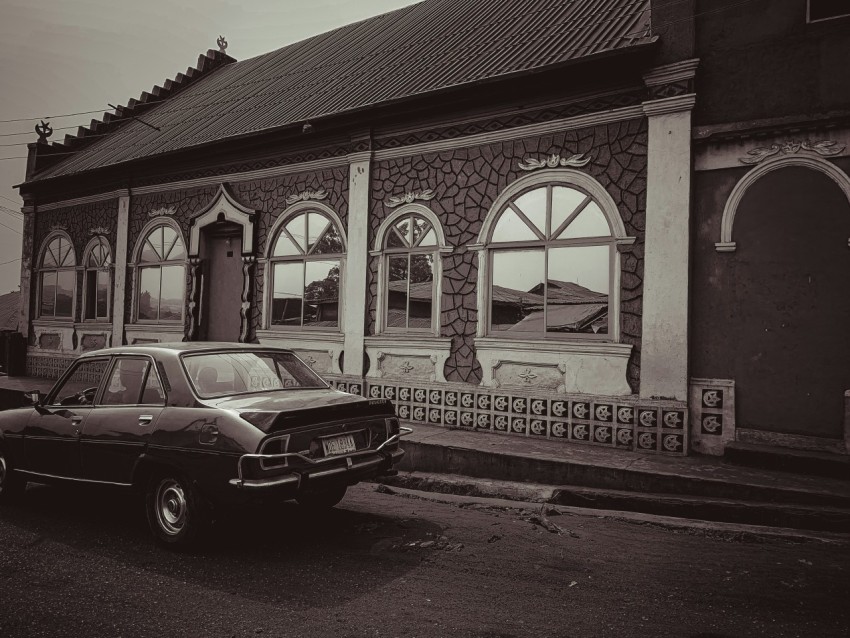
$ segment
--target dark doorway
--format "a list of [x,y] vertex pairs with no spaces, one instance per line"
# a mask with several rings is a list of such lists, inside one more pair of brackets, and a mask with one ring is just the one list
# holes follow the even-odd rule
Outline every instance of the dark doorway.
[[728,336],[736,343],[735,368],[737,426],[789,433],[838,438],[843,435],[843,394],[850,386],[850,217],[850,205],[840,188],[827,176],[811,169],[791,167],[774,171],[756,181],[744,195],[736,215],[733,236],[738,246],[734,255],[735,307],[727,325],[738,334]]
[[235,224],[219,222],[202,228],[203,241],[202,254],[205,274],[202,335],[209,341],[238,341],[241,327],[241,307],[243,284],[242,259],[242,227]]

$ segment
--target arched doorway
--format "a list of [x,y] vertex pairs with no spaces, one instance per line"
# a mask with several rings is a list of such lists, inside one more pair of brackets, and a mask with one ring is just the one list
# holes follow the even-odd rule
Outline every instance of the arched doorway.
[[821,172],[798,166],[787,166],[764,174],[746,190],[736,210],[734,230],[735,250],[732,256],[735,304],[727,324],[734,333],[728,337],[736,345],[735,368],[737,427],[839,439],[843,435],[844,393],[850,385],[850,202],[835,181]]

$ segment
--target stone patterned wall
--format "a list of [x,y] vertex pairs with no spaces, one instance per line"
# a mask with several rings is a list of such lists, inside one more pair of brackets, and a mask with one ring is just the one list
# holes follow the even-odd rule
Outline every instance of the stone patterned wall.
[[[118,203],[115,199],[35,213],[33,251],[33,275],[30,299],[31,318],[37,318],[37,306],[38,282],[36,273],[40,264],[36,262],[43,247],[44,239],[54,230],[61,229],[68,233],[71,237],[78,265],[82,265],[83,255],[86,246],[95,234],[104,234],[109,243],[111,252],[115,250]],[[81,270],[77,275],[77,284],[75,292],[75,321],[81,321],[82,314],[83,274]]]
[[[345,164],[337,168],[313,171],[257,180],[228,183],[229,191],[239,203],[256,211],[254,244],[256,257],[264,257],[269,232],[278,217],[286,209],[286,198],[304,191],[324,189],[329,196],[321,202],[334,210],[339,216],[343,225],[343,231],[347,236],[348,196],[348,168]],[[134,197],[131,202],[128,246],[131,254],[140,238],[141,229],[151,220],[150,212],[166,210],[170,212],[169,216],[178,223],[187,242],[192,220],[217,196],[218,184],[205,187],[172,191]],[[249,341],[254,341],[261,322],[264,277],[262,268],[259,264],[254,270],[254,275]],[[132,304],[132,272],[128,271],[125,320],[129,323]],[[186,291],[191,289],[191,279],[187,268]]]
[[[646,185],[647,127],[644,118],[537,137],[375,162],[372,169],[372,183],[369,246],[373,245],[378,227],[392,209],[385,206],[386,198],[413,191],[434,190],[434,198],[426,203],[442,221],[448,243],[455,248],[455,252],[443,260],[443,294],[441,312],[441,334],[452,339],[451,354],[446,365],[445,376],[450,381],[478,384],[482,378],[481,367],[475,359],[474,345],[477,317],[477,256],[465,247],[475,241],[493,201],[510,184],[528,174],[517,166],[526,157],[538,158],[555,153],[565,154],[586,153],[592,161],[582,169],[601,183],[618,205],[628,235],[637,236],[637,241],[622,254],[622,302],[621,309],[622,341],[634,346],[628,369],[628,380],[633,392],[639,391]],[[370,258],[368,277],[369,307],[367,334],[374,334],[377,303],[377,258]]]

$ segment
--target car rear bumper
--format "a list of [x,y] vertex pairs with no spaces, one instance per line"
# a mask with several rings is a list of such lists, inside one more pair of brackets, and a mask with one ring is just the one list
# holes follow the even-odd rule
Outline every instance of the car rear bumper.
[[[374,450],[364,450],[353,454],[317,459],[311,459],[296,453],[273,455],[247,454],[240,457],[238,465],[238,477],[229,481],[230,485],[238,489],[259,494],[271,493],[294,494],[303,489],[316,487],[320,488],[324,485],[350,484],[387,473],[405,454],[400,448],[386,449],[391,445],[398,443],[400,437],[413,431],[409,428],[401,428],[400,432],[392,437]],[[250,459],[271,460],[296,458],[307,462],[287,473],[263,478],[244,478],[243,473],[243,464]]]

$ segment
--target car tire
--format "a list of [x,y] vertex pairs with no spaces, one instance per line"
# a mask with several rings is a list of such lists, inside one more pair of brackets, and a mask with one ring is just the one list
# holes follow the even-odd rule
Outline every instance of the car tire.
[[26,489],[27,481],[11,469],[2,449],[0,449],[0,505],[5,505],[20,502]]
[[158,543],[164,546],[179,550],[191,549],[197,546],[210,524],[208,512],[192,482],[180,474],[169,472],[162,472],[153,476],[148,484],[145,501],[147,519],[151,531]]
[[317,490],[309,490],[297,495],[296,500],[300,506],[310,509],[319,510],[332,508],[338,504],[346,494],[347,486],[343,485],[338,487],[328,488]]

